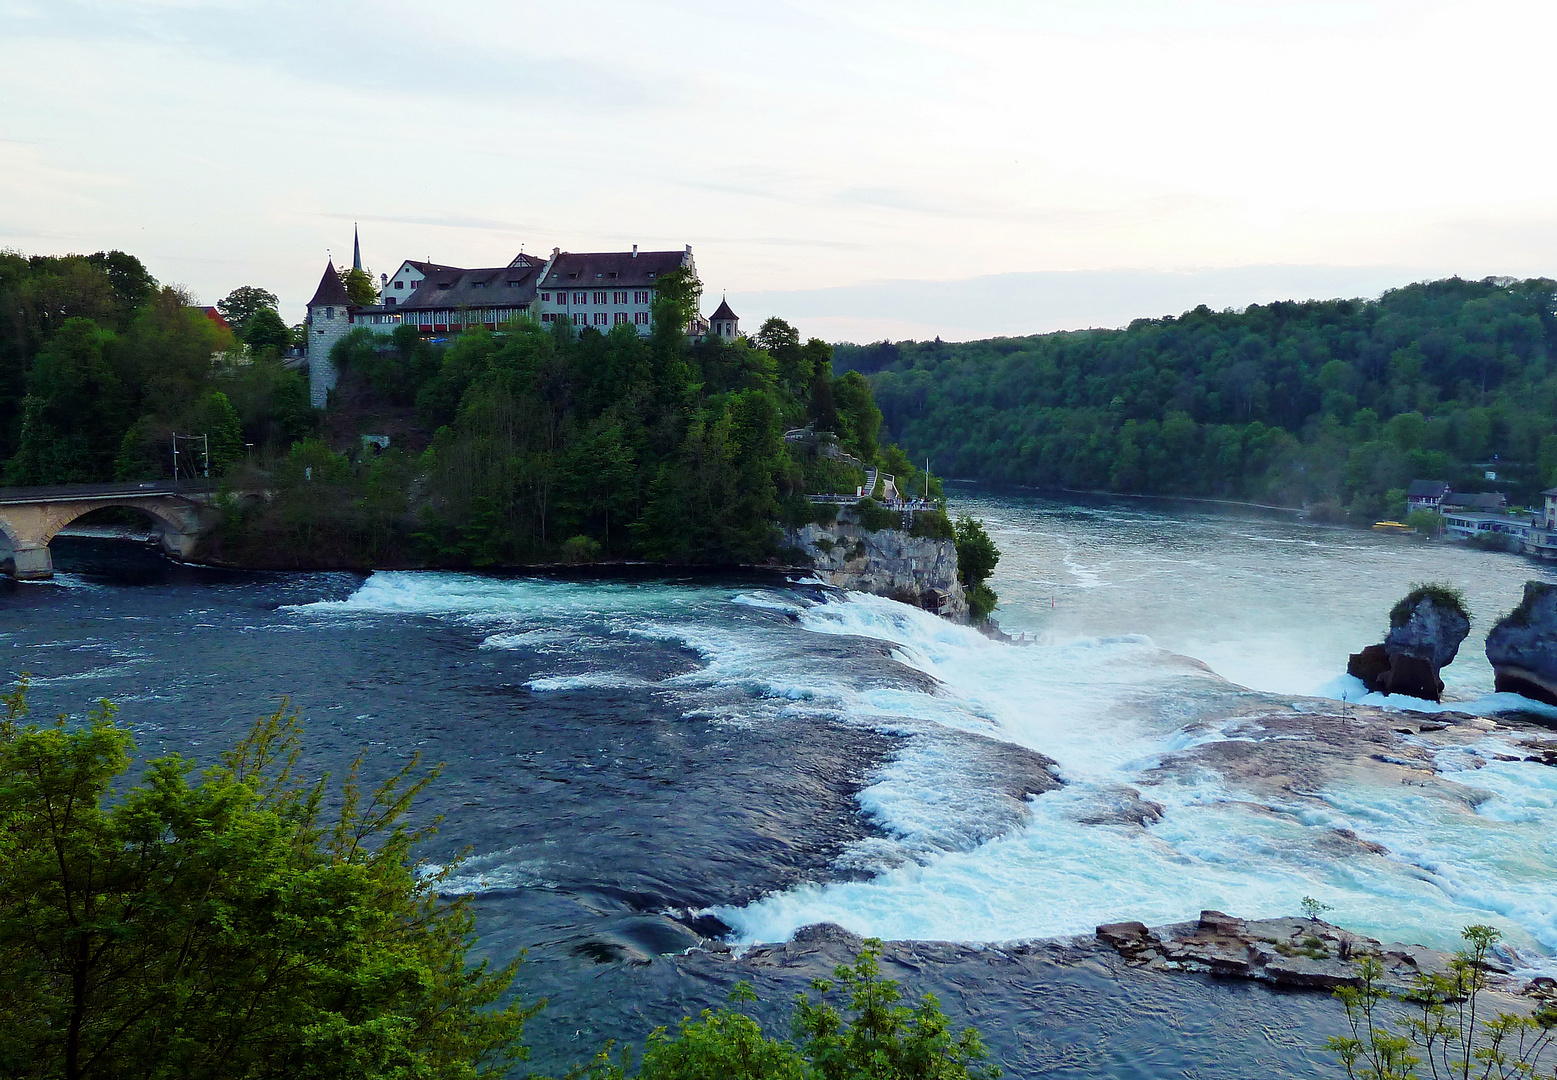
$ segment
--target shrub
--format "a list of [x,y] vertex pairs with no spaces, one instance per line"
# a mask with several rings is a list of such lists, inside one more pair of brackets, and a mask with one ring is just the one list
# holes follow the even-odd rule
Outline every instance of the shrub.
[[1326,1044],[1353,1080],[1413,1080],[1420,1075],[1415,1067],[1426,1062],[1433,1077],[1534,1077],[1549,1067],[1557,1013],[1550,1004],[1543,1004],[1532,1017],[1498,1013],[1490,1019],[1478,1012],[1478,998],[1487,985],[1487,958],[1502,934],[1493,927],[1473,924],[1461,933],[1468,946],[1455,953],[1445,974],[1419,974],[1412,988],[1398,997],[1409,1009],[1393,1031],[1381,1015],[1383,1003],[1395,997],[1380,983],[1385,971],[1377,957],[1366,956],[1357,963],[1359,985],[1338,988],[1333,995],[1344,1004],[1351,1035],[1331,1037]]
[[586,535],[575,535],[563,543],[561,547],[561,557],[564,562],[573,565],[595,562],[598,557],[601,549],[599,543]]
[[858,522],[863,529],[870,532],[875,532],[888,529],[897,529],[902,527],[903,513],[882,507],[872,499],[867,497],[854,504],[853,508]]
[[[466,963],[474,923],[466,902],[439,898],[444,873],[432,873],[412,852],[424,832],[406,827],[406,814],[436,771],[418,778],[418,760],[369,793],[362,792],[354,764],[327,817],[325,784],[301,777],[301,723],[285,703],[198,779],[192,762],[174,755],[135,762],[133,739],[105,700],[80,725],[26,723],[25,676],[16,691],[0,696],[0,963],[0,1074],[8,1076],[199,1076],[211,1078],[274,1076],[501,1076],[526,1053],[518,1039],[533,1009],[493,1004],[506,995],[516,968]],[[131,786],[122,782],[133,766],[142,779]]]
[[975,623],[981,623],[988,619],[998,603],[998,596],[989,586],[980,583],[964,589],[969,608],[970,620]]
[[[934,995],[926,994],[916,1006],[902,1005],[898,982],[880,976],[881,941],[867,939],[854,963],[837,966],[833,976],[848,999],[842,1011],[826,1001],[835,984],[822,978],[812,983],[820,1000],[799,997],[792,1025],[796,1042],[769,1037],[757,1021],[739,1011],[738,1006],[758,1000],[750,984],[740,982],[730,996],[735,1009],[704,1010],[696,1020],[684,1017],[674,1038],[663,1027],[650,1034],[638,1080],[997,1080],[1001,1073],[997,1066],[981,1064],[989,1057],[977,1030],[968,1028],[954,1034]],[[604,1051],[588,1066],[569,1075],[574,1080],[623,1080],[631,1066],[631,1055],[624,1052],[618,1065]]]
[[934,510],[913,512],[910,535],[935,540],[956,540],[956,532],[949,518],[942,512]]
[[1410,590],[1390,611],[1390,625],[1397,628],[1405,625],[1409,620],[1412,612],[1423,598],[1431,598],[1435,605],[1450,609],[1469,621],[1471,616],[1466,604],[1463,590],[1450,584],[1438,582],[1419,582],[1412,585]]

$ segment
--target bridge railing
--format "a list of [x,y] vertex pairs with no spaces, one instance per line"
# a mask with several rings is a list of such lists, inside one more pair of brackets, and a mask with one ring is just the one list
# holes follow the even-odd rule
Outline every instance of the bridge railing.
[[127,482],[0,488],[0,503],[31,502],[121,496],[206,493],[216,489],[217,482],[205,479],[182,479],[138,482]]

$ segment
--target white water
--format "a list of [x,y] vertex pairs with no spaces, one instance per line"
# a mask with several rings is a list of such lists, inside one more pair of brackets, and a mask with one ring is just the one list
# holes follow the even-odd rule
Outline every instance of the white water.
[[[1205,741],[1238,737],[1231,721],[1320,692],[1355,699],[1344,656],[1380,637],[1388,608],[1412,580],[1448,579],[1467,588],[1477,623],[1456,664],[1445,671],[1453,709],[1488,713],[1505,705],[1480,654],[1486,627],[1518,598],[1519,583],[1544,571],[1503,555],[1389,544],[1371,536],[1258,522],[1197,519],[992,502],[980,506],[1006,554],[996,579],[1006,629],[1035,635],[1040,645],[1012,647],[879,597],[815,604],[781,591],[505,580],[463,575],[376,574],[346,601],[298,607],[299,617],[435,616],[471,626],[487,648],[537,650],[532,690],[560,694],[588,688],[676,694],[690,717],[739,728],[780,716],[843,720],[910,737],[858,798],[861,806],[889,835],[852,848],[841,862],[874,872],[870,880],[806,886],[717,912],[744,941],[781,940],[804,924],[827,920],[879,937],[993,941],[1090,932],[1099,922],[1129,918],[1157,924],[1191,918],[1208,906],[1251,917],[1295,913],[1304,895],[1332,904],[1332,921],[1375,936],[1453,948],[1464,924],[1487,921],[1504,929],[1526,968],[1557,970],[1557,769],[1494,758],[1513,747],[1501,731],[1439,759],[1440,773],[1481,793],[1474,809],[1415,788],[1350,781],[1274,806],[1209,772],[1152,774],[1154,766]],[[991,793],[962,782],[963,731],[1034,749],[1055,760],[1066,787],[1029,800],[1029,819],[1018,823]],[[853,635],[890,643],[900,660],[937,680],[934,691],[857,679],[840,663],[818,663],[799,636],[760,618],[735,618],[741,610],[788,612],[812,635]],[[650,681],[618,658],[642,640],[674,642],[698,653],[698,668]],[[497,887],[535,874],[523,851],[482,854],[470,888]],[[1164,809],[1150,826],[1103,823],[1133,788]],[[1384,846],[1388,854],[1359,854],[1334,843],[1337,828]]]
[[[803,619],[816,632],[863,634],[899,644],[902,661],[938,677],[945,689],[920,715],[944,714],[952,703],[964,716],[992,721],[1000,737],[1056,758],[1067,787],[1031,800],[1033,817],[1025,827],[970,850],[947,852],[864,881],[801,888],[718,914],[749,941],[781,940],[803,925],[826,920],[882,937],[989,941],[1085,933],[1101,922],[1129,918],[1157,924],[1194,918],[1203,907],[1254,917],[1295,914],[1304,895],[1330,903],[1334,920],[1367,934],[1453,947],[1464,924],[1487,921],[1502,927],[1532,967],[1557,946],[1557,769],[1463,756],[1440,765],[1450,778],[1488,793],[1474,813],[1411,789],[1348,787],[1322,792],[1311,804],[1267,806],[1210,775],[1150,784],[1152,766],[1198,741],[1220,738],[1222,724],[1184,724],[1228,694],[1223,681],[1137,638],[1030,647],[1003,645],[890,601],[855,595],[849,603],[814,608]],[[1133,786],[1165,808],[1162,820],[1150,826],[1084,823],[1113,802],[1121,785]],[[895,776],[862,793],[861,805],[889,828],[914,828],[897,814]],[[1388,856],[1336,852],[1334,829],[1348,829],[1391,850]],[[1495,734],[1485,739],[1485,754],[1510,748]]]

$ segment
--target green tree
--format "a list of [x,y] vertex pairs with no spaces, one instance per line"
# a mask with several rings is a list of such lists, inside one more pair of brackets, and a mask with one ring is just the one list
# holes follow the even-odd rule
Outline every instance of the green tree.
[[998,564],[1000,552],[980,521],[964,515],[957,522],[955,528],[959,578],[966,591],[971,615],[975,621],[982,621],[992,612],[998,600],[997,595],[984,583]]
[[105,701],[81,725],[25,722],[25,683],[5,700],[8,716],[0,726],[0,1072],[14,1077],[136,1077],[268,1078],[500,1076],[526,1053],[519,1040],[530,1009],[493,1007],[510,985],[515,969],[466,964],[473,923],[466,906],[438,899],[439,874],[424,874],[412,851],[424,833],[408,828],[405,815],[433,773],[417,777],[417,761],[366,794],[354,765],[340,790],[338,815],[325,818],[325,786],[300,779],[301,722],[285,705],[198,779],[189,760],[170,756],[142,762],[140,781],[126,786],[135,744]]
[[275,294],[262,288],[245,285],[235,289],[215,304],[218,311],[237,334],[247,342],[251,323],[261,311],[268,310],[273,314],[278,310],[279,300]]
[[268,350],[273,354],[280,354],[292,348],[293,334],[273,307],[261,307],[248,320],[240,336],[251,349],[257,351]]
[[832,386],[832,396],[842,428],[838,433],[846,449],[867,463],[875,462],[879,451],[879,435],[882,423],[882,414],[875,402],[869,382],[858,371],[850,371],[835,379]]
[[93,481],[108,476],[129,418],[130,396],[110,359],[116,340],[113,334],[85,317],[68,320],[37,355],[29,374],[19,443],[15,456],[6,464],[5,473],[8,483],[33,484]]
[[378,290],[374,283],[371,273],[355,268],[342,273],[342,282],[353,304],[361,306],[372,306],[378,302]]

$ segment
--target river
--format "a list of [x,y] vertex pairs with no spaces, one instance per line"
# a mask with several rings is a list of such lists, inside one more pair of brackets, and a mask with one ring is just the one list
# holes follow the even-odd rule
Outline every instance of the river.
[[[1446,675],[1446,709],[1492,715],[1521,705],[1492,691],[1483,635],[1528,579],[1554,574],[1519,557],[1265,517],[1110,501],[1074,502],[959,491],[953,509],[985,518],[1004,555],[994,578],[1002,626],[1025,643],[1006,645],[881,598],[837,596],[771,575],[548,577],[438,573],[256,574],[173,566],[140,549],[98,541],[57,541],[55,582],[0,585],[0,635],[9,672],[31,671],[36,711],[80,713],[99,696],[116,701],[145,753],[177,751],[207,762],[287,694],[308,719],[308,769],[338,773],[361,750],[367,777],[387,775],[415,753],[446,766],[423,810],[445,820],[425,854],[437,864],[469,851],[448,885],[475,900],[483,954],[503,959],[528,948],[520,992],[553,1002],[529,1030],[537,1068],[560,1068],[609,1038],[639,1040],[648,1028],[723,999],[729,964],[673,956],[704,934],[741,949],[822,921],[893,940],[990,943],[1081,934],[1110,919],[1176,922],[1211,907],[1250,917],[1293,913],[1304,895],[1332,905],[1331,920],[1370,935],[1452,948],[1461,925],[1489,921],[1506,931],[1510,964],[1533,973],[1557,971],[1557,770],[1518,759],[1503,728],[1437,757],[1436,772],[1475,797],[1457,802],[1355,776],[1277,793],[1196,764],[1198,752],[1246,739],[1248,718],[1271,708],[1336,710],[1362,692],[1344,673],[1347,654],[1382,638],[1389,608],[1414,581],[1447,580],[1464,588],[1474,616],[1472,634]],[[1332,1075],[1319,1044],[1339,1027],[1328,999],[1197,977],[1137,974],[1094,961],[1046,966],[1040,980],[965,961],[892,971],[984,1029],[1008,1075],[1245,1077]],[[781,1017],[797,984],[777,971],[757,979],[766,1016]]]

